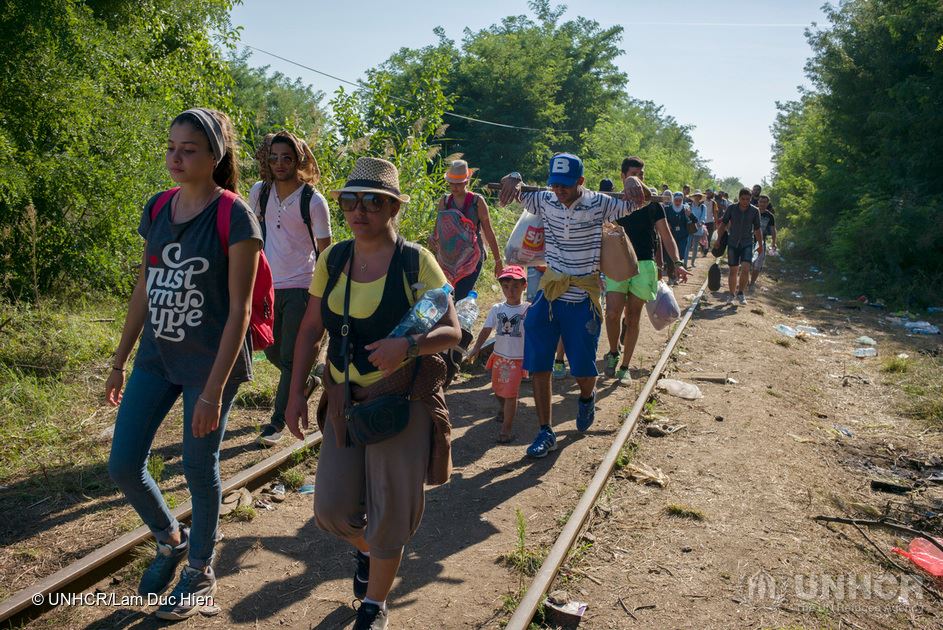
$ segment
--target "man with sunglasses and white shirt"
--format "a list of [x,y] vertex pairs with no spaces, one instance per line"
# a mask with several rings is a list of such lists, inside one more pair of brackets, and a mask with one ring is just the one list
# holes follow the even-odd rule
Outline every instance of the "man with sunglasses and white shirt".
[[600,301],[600,247],[604,222],[612,222],[636,209],[644,201],[647,191],[636,176],[624,177],[624,200],[584,189],[583,162],[575,155],[563,153],[552,156],[549,164],[548,191],[521,192],[521,176],[514,172],[503,178],[499,202],[502,206],[516,199],[529,211],[539,216],[543,223],[547,270],[541,279],[540,289],[526,316],[525,323],[524,367],[532,376],[535,405],[540,426],[537,435],[527,451],[528,457],[541,458],[556,449],[556,436],[551,427],[551,371],[558,340],[562,339],[572,375],[580,388],[576,425],[579,432],[586,432],[593,423],[595,411],[596,355],[603,317]]
[[270,423],[262,429],[257,441],[261,447],[273,446],[283,437],[286,410],[292,373],[293,351],[298,330],[307,306],[310,285],[318,254],[331,244],[331,228],[326,199],[315,188],[320,175],[316,160],[307,144],[286,130],[267,136],[257,156],[263,180],[252,186],[249,197],[249,205],[257,215],[262,226],[265,254],[272,270],[275,292],[274,315],[274,344],[265,350],[266,358],[281,371]]

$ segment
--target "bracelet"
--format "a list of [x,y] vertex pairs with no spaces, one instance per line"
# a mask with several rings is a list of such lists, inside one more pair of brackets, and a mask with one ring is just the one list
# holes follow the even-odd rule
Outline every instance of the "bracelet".
[[113,371],[119,371],[123,373],[126,372],[126,368],[120,368],[116,366],[113,365],[112,368]]
[[206,399],[199,395],[198,400],[208,405],[213,406],[215,405],[216,407],[221,408],[222,404],[221,400],[219,403],[214,403]]

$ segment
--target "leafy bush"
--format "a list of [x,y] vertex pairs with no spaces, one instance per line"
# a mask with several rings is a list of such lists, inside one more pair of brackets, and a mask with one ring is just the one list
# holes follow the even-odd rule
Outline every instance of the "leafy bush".
[[41,294],[69,285],[90,289],[127,291],[133,281],[132,269],[140,257],[140,241],[134,230],[144,200],[168,180],[160,159],[168,120],[193,103],[229,110],[230,79],[219,49],[230,44],[234,33],[228,24],[229,0],[203,0],[191,4],[162,0],[140,3],[123,0],[4,3],[0,45],[7,53],[0,60],[0,163],[11,168],[0,168],[0,252],[4,252],[0,288],[8,297],[38,299]]
[[938,302],[943,296],[943,258],[943,182],[939,169],[939,156],[943,150],[943,123],[937,96],[943,89],[943,63],[934,48],[943,25],[943,14],[934,0],[916,0],[904,3],[897,0],[848,0],[837,7],[825,6],[830,27],[807,33],[813,53],[806,70],[815,87],[798,101],[781,104],[775,125],[773,200],[788,227],[791,252],[838,271],[847,290],[914,306]]

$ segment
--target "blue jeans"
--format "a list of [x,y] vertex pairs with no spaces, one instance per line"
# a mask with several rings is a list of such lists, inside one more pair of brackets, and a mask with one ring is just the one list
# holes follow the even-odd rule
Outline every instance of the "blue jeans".
[[203,568],[212,562],[218,524],[221,498],[221,484],[219,468],[219,452],[228,415],[239,384],[230,384],[224,389],[219,427],[213,432],[201,438],[193,437],[191,426],[193,411],[203,387],[175,385],[153,372],[135,368],[127,381],[118,413],[108,467],[110,476],[124,493],[142,520],[150,529],[158,541],[166,544],[179,528],[179,523],[172,515],[155,481],[147,469],[147,461],[155,434],[179,396],[183,394],[183,469],[192,498],[193,509],[190,534],[189,563],[196,568]]

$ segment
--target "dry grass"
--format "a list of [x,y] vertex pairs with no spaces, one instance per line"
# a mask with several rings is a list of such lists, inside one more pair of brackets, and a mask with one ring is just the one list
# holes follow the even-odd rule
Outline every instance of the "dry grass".
[[894,369],[884,370],[893,360],[888,361],[882,369],[886,374],[897,375],[896,383],[902,398],[901,410],[904,415],[925,422],[928,426],[938,429],[943,428],[943,381],[939,378],[943,371],[943,358],[922,356],[913,359],[896,361],[905,361],[905,368],[894,363]]

